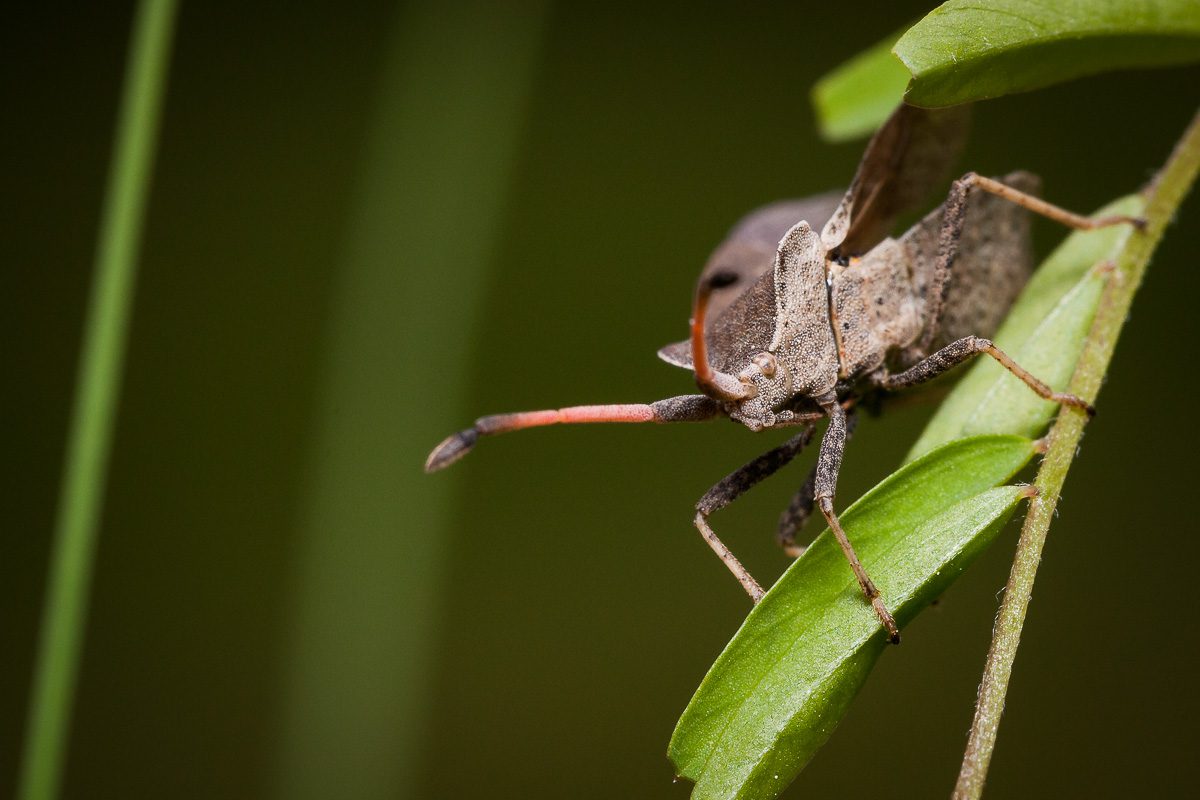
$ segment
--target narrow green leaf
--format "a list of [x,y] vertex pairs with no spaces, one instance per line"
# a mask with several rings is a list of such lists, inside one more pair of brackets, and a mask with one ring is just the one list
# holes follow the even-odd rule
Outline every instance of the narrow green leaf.
[[892,48],[903,31],[898,31],[834,70],[815,83],[811,93],[820,133],[827,141],[847,141],[869,135],[883,123],[902,100],[909,78],[909,72],[892,52]]
[[894,51],[913,76],[904,101],[924,107],[940,107],[976,101],[1044,87],[1088,75],[1120,69],[1167,66],[1200,60],[1200,2],[1193,0],[1059,0],[1050,3],[1045,0],[949,0],[930,13],[897,41]]
[[178,10],[177,1],[140,0],[135,11],[99,229],[87,315],[84,325],[61,485],[30,699],[22,762],[15,796],[24,800],[52,800],[60,795],[85,635],[93,569],[101,525],[109,462],[120,399],[121,382],[140,254]]
[[[696,782],[693,798],[773,798],[787,786],[830,735],[885,646],[881,625],[860,591],[830,531],[824,531],[753,610],[709,672],[678,723],[668,751],[680,775]],[[1035,452],[1032,440],[1016,436],[983,436],[951,443],[893,474],[851,506],[842,517],[863,562],[902,625],[933,601],[984,548],[1011,514],[1025,490],[1021,487],[997,487],[1024,466]]]
[[[1062,391],[1069,381],[1094,316],[1107,276],[1103,265],[1117,256],[1133,229],[1125,225],[1072,234],[1047,259],[1032,278],[994,338],[997,345],[1030,372],[1054,388]],[[960,437],[989,433],[1007,433],[1033,437],[1039,435],[1054,415],[1056,405],[1037,396],[1027,386],[992,359],[981,357],[945,400],[909,453],[909,460]],[[1113,214],[1138,215],[1144,211],[1144,200],[1134,194],[1113,202],[1096,213],[1098,217]]]

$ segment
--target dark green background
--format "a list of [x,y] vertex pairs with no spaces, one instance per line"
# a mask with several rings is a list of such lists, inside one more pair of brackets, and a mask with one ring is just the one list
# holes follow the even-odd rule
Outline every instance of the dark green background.
[[[837,187],[851,176],[861,146],[818,142],[806,93],[819,75],[922,12],[922,3],[596,4],[420,6],[373,4],[183,4],[142,258],[65,787],[68,797],[686,797],[663,754],[676,717],[747,609],[746,599],[689,525],[691,504],[717,478],[775,440],[730,425],[553,429],[494,440],[449,473],[419,474],[428,447],[481,413],[577,403],[648,400],[691,390],[688,375],[656,361],[654,348],[685,333],[691,282],[709,250],[742,212],[765,201]],[[1193,371],[1200,205],[1194,197],[1169,231],[1127,328],[1047,548],[990,780],[990,797],[1165,796],[1194,785],[1196,681]],[[4,197],[5,529],[0,591],[5,649],[0,697],[0,785],[15,779],[74,374],[132,8],[112,3],[9,13],[4,29]],[[788,796],[946,796],[956,771],[1016,527],[887,653],[853,710]],[[1105,76],[981,105],[963,170],[1040,172],[1049,199],[1085,211],[1142,185],[1197,108],[1200,68]],[[785,565],[772,540],[776,515],[806,471],[798,465],[714,520],[758,577],[770,581]],[[913,406],[862,424],[841,474],[843,504],[893,470],[932,408]],[[1041,252],[1061,234],[1038,222]]]

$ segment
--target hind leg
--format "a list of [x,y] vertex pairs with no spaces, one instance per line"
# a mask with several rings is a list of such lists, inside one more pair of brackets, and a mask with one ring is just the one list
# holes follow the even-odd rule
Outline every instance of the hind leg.
[[1019,365],[989,340],[981,337],[967,336],[950,344],[901,373],[894,375],[880,374],[873,379],[879,387],[890,390],[906,388],[929,381],[961,363],[979,354],[987,354],[996,360],[1040,396],[1048,400],[1082,409],[1090,416],[1095,414],[1095,408],[1081,398],[1071,394],[1056,392]]
[[939,233],[937,258],[929,296],[928,324],[917,348],[919,353],[926,356],[938,332],[948,286],[962,231],[970,194],[975,189],[981,189],[1069,227],[1079,230],[1091,230],[1121,224],[1131,224],[1140,228],[1146,223],[1143,219],[1125,216],[1110,216],[1093,219],[1073,213],[996,180],[971,172],[954,182],[943,207],[942,225]]

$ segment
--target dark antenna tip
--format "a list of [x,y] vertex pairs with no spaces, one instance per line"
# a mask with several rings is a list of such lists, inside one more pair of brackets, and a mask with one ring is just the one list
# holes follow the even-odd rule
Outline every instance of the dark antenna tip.
[[425,463],[425,472],[430,473],[443,469],[466,455],[473,447],[478,440],[479,432],[474,428],[469,428],[449,436],[433,449]]

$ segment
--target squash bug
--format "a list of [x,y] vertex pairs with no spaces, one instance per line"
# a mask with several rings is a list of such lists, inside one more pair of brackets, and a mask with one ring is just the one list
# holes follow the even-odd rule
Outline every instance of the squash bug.
[[727,417],[753,430],[797,426],[800,433],[717,482],[697,503],[694,525],[756,603],[765,591],[713,531],[708,518],[796,457],[813,437],[817,420],[828,418],[816,464],[782,516],[778,539],[790,556],[802,552],[794,538],[815,507],[824,516],[891,643],[901,640],[897,624],[858,558],[834,508],[837,477],[858,404],[881,395],[925,383],[978,354],[989,354],[1044,399],[1094,412],[1081,398],[1051,390],[988,340],[1031,273],[1029,211],[1081,230],[1142,221],[1127,217],[1085,218],[1038,199],[1039,179],[1022,171],[994,179],[969,173],[954,182],[944,203],[895,239],[888,236],[898,217],[916,207],[948,174],[967,134],[967,107],[931,110],[901,105],[872,138],[846,193],[778,203],[753,212],[736,225],[706,263],[695,290],[689,338],[658,351],[666,362],[692,370],[701,394],[684,395],[646,404],[594,405],[486,416],[440,443],[427,458],[426,471],[436,471],[462,457],[484,436],[551,424],[611,422],[692,422]]

